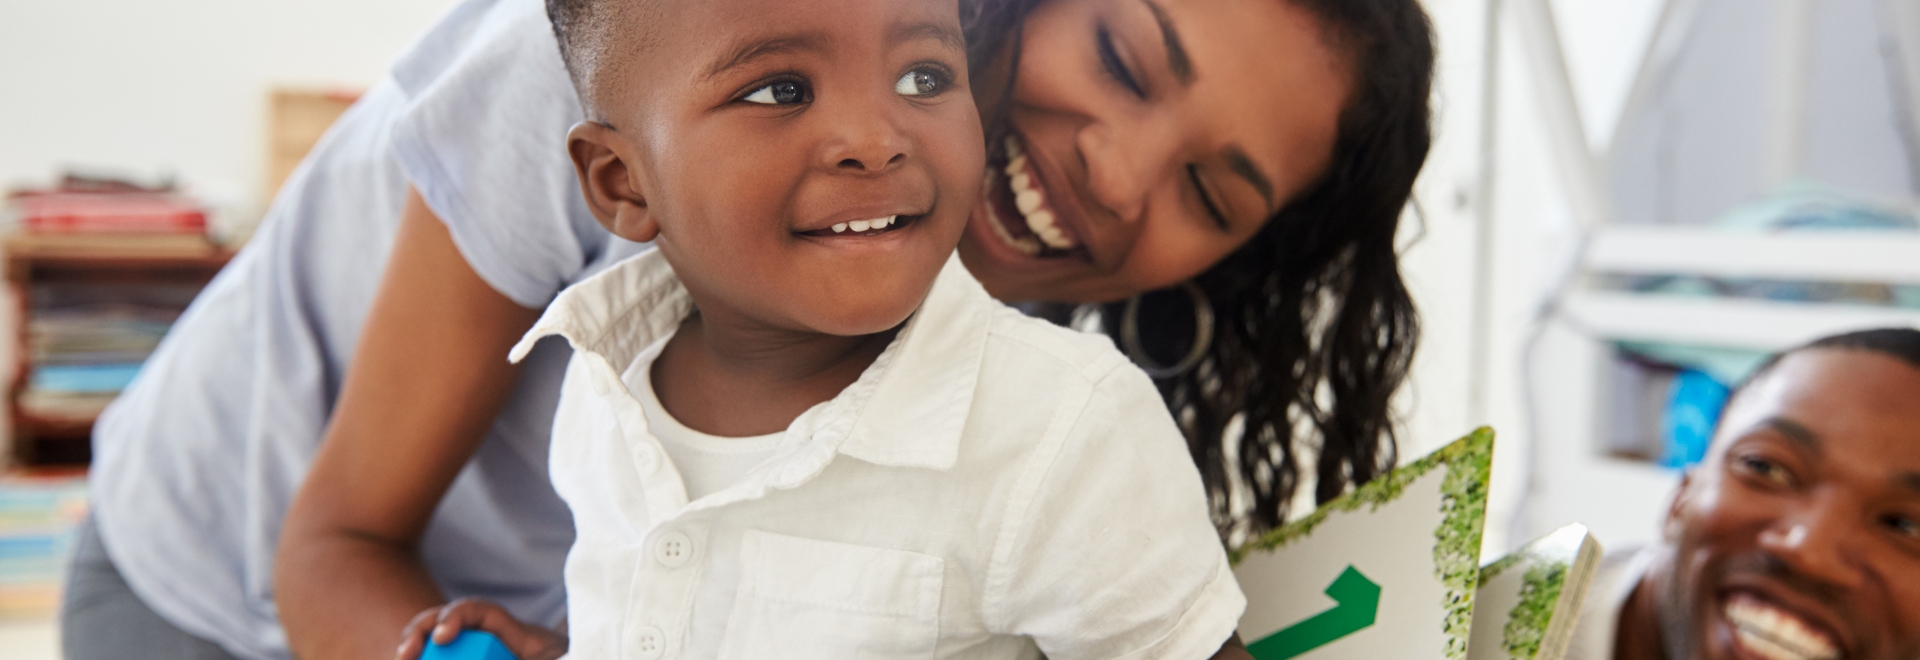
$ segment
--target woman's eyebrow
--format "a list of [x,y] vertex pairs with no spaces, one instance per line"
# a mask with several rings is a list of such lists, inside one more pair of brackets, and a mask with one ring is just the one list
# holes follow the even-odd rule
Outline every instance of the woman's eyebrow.
[[1191,85],[1196,77],[1190,59],[1179,35],[1166,11],[1154,0],[1142,0],[1154,17],[1160,31],[1167,54],[1167,64],[1177,81],[1183,86]]

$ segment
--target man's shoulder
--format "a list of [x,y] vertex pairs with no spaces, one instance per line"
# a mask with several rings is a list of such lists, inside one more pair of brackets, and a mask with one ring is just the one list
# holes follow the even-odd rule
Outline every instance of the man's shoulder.
[[1566,660],[1613,660],[1619,612],[1659,551],[1658,545],[1626,545],[1608,552],[1604,555],[1582,602],[1572,640],[1565,656]]

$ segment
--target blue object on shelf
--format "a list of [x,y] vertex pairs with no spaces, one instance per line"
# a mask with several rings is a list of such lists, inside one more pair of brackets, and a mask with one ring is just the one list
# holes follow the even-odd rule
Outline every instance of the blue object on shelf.
[[1689,368],[1677,374],[1673,382],[1663,423],[1663,442],[1661,465],[1672,468],[1687,468],[1704,459],[1715,426],[1729,395],[1729,388],[1707,373]]
[[134,379],[141,366],[140,362],[119,364],[81,365],[61,365],[41,366],[32,370],[28,386],[35,390],[55,392],[108,394],[121,391]]
[[518,660],[493,634],[476,630],[467,630],[462,632],[450,644],[442,645],[430,641],[419,660]]

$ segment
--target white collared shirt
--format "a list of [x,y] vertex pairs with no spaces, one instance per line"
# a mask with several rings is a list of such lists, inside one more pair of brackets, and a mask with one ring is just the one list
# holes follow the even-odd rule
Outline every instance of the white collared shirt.
[[794,420],[767,461],[730,486],[691,502],[633,394],[631,363],[685,319],[692,302],[657,251],[628,260],[564,291],[513,353],[521,357],[543,336],[562,335],[575,347],[555,423],[550,466],[556,488],[573,512],[577,537],[565,565],[572,658],[1034,658],[1206,658],[1231,635],[1245,604],[1208,514],[1200,479],[1181,436],[1151,382],[1105,339],[1030,319],[990,298],[954,258],[946,265],[920,309],[855,384]]

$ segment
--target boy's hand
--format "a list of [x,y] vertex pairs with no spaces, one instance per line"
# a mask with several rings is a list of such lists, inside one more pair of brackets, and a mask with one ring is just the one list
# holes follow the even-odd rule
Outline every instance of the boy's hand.
[[440,644],[452,642],[462,630],[477,629],[493,634],[520,660],[556,660],[567,652],[568,638],[555,631],[518,621],[503,608],[492,602],[474,599],[460,599],[439,607],[430,608],[416,615],[406,626],[401,643],[396,653],[397,660],[415,660],[423,653],[429,641]]

